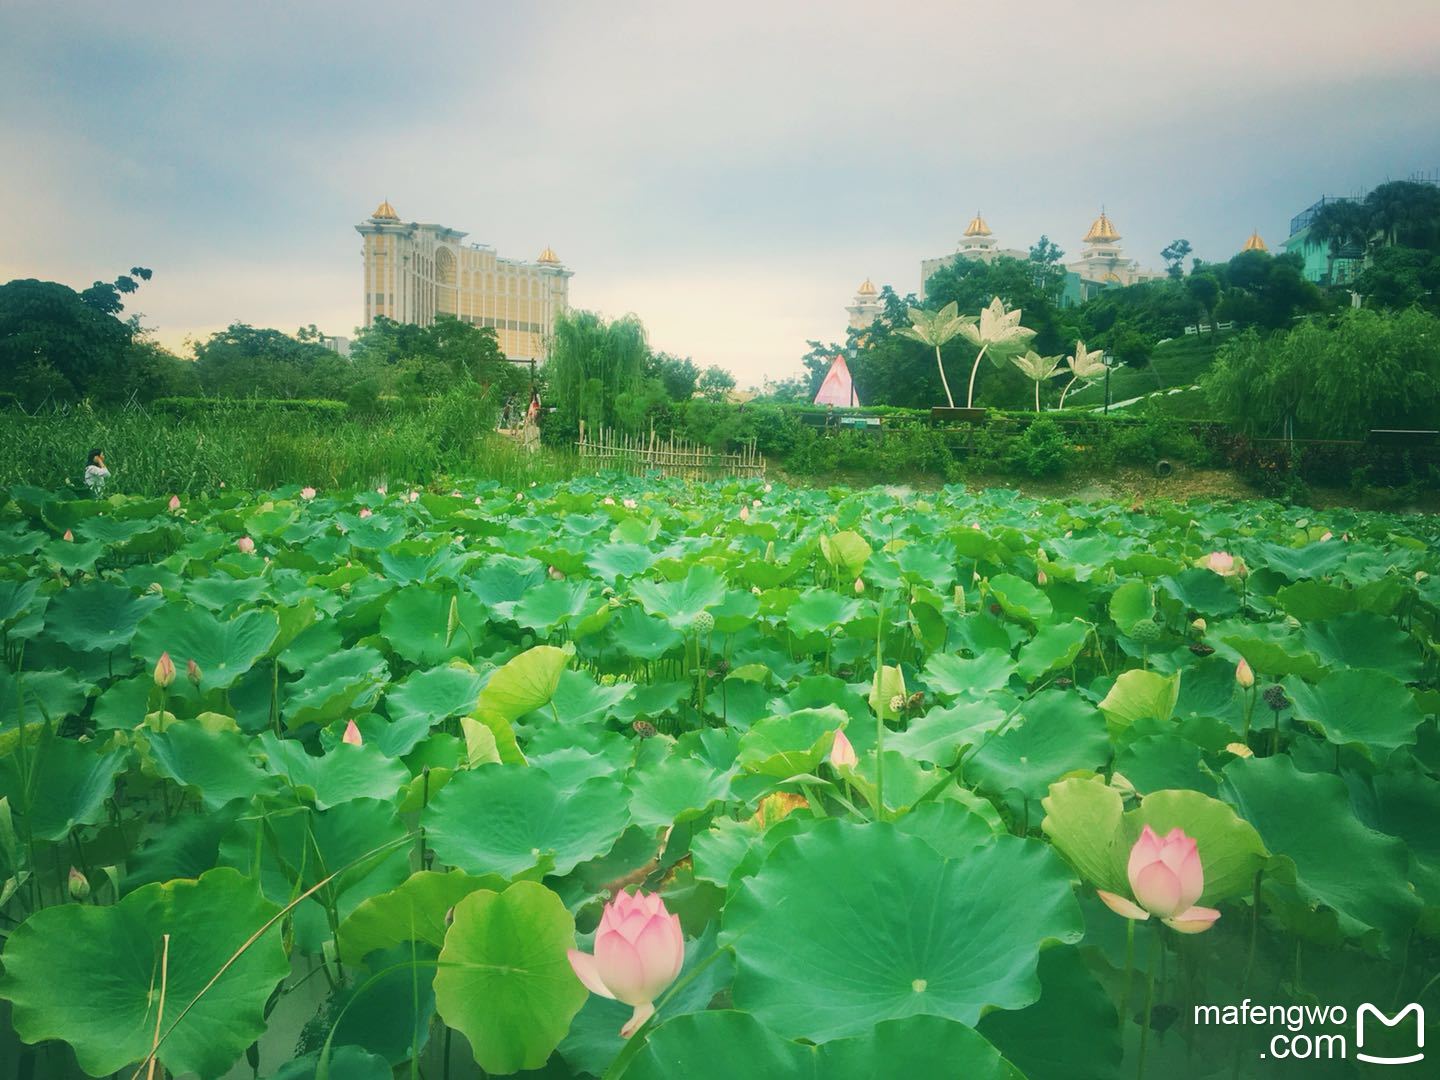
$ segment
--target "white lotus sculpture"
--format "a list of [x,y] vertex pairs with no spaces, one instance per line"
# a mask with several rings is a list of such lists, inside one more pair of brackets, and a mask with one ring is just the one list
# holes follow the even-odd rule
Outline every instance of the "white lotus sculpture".
[[941,356],[941,347],[959,334],[969,330],[974,321],[973,317],[959,315],[957,302],[951,302],[938,311],[933,312],[911,307],[908,313],[912,326],[900,328],[899,333],[934,348],[941,380],[950,408],[955,406],[945,373]]
[[1056,375],[1061,367],[1061,356],[1042,357],[1030,349],[1024,356],[1012,358],[1012,362],[1024,373],[1035,382],[1035,402],[1036,412],[1040,412],[1040,387],[1042,383]]
[[1068,369],[1072,376],[1061,394],[1059,408],[1063,409],[1066,396],[1077,380],[1094,378],[1104,375],[1107,368],[1103,360],[1103,351],[1088,351],[1083,341],[1077,341],[1074,355],[1067,358]]
[[990,349],[998,351],[1022,348],[1037,332],[1020,325],[1021,309],[1007,310],[1002,300],[997,296],[981,311],[978,324],[968,323],[960,327],[960,331],[970,342],[981,347],[971,371],[967,399],[967,408],[973,408],[974,384],[981,360]]

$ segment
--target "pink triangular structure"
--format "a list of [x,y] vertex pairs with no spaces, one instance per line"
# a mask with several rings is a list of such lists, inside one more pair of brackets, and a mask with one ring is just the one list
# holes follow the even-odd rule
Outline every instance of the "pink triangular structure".
[[844,407],[857,407],[861,404],[856,393],[852,377],[843,355],[837,355],[826,375],[814,400],[814,404]]

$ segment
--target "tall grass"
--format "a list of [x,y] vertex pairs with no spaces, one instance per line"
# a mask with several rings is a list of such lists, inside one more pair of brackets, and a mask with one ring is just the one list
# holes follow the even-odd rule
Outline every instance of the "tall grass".
[[171,415],[141,408],[95,409],[83,405],[31,415],[15,409],[0,411],[0,487],[27,484],[49,489],[80,488],[86,454],[93,446],[104,450],[112,475],[108,490],[146,495],[197,494],[225,487],[246,489],[301,484],[322,488],[435,483],[451,476],[492,478],[511,485],[564,478],[575,473],[574,456],[548,450],[529,452],[493,431],[493,414],[469,394],[452,394],[438,399],[377,412],[328,416],[276,409],[207,407],[202,415]]

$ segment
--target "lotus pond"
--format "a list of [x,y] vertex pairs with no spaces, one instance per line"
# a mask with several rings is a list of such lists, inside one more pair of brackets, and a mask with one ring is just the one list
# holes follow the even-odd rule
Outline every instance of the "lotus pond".
[[[29,487],[0,493],[0,929],[0,1073],[22,1077],[441,1077],[812,1078],[939,1077],[1067,1079],[1360,1075],[1355,1012],[1417,1004],[1440,1017],[1440,522],[1430,518],[1292,509],[1269,503],[1115,505],[1038,501],[1007,491],[812,490],[600,477],[519,490],[476,484],[454,492],[280,490],[196,500],[71,500]],[[1344,1008],[1296,1027],[1293,1012],[1208,1021],[1199,1006]],[[1414,1023],[1363,1032],[1368,1055],[1415,1053]]]

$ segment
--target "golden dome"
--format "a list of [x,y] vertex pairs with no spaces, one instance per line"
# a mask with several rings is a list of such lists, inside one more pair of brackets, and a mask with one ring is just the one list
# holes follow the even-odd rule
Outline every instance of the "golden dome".
[[1268,252],[1268,247],[1262,238],[1258,235],[1258,230],[1254,230],[1251,235],[1245,242],[1241,250],[1245,252],[1253,251]]
[[549,265],[560,265],[561,261],[559,257],[548,244],[536,259],[537,263]]
[[867,277],[857,290],[857,295],[868,296],[872,296],[877,295],[878,290],[871,280]]
[[391,220],[398,221],[400,218],[388,200],[383,200],[372,215],[372,220]]
[[965,230],[963,235],[967,237],[984,236],[990,236],[992,232],[978,211]]
[[1106,213],[1102,210],[1101,214],[1094,222],[1084,238],[1084,242],[1109,241],[1117,241],[1121,238]]

